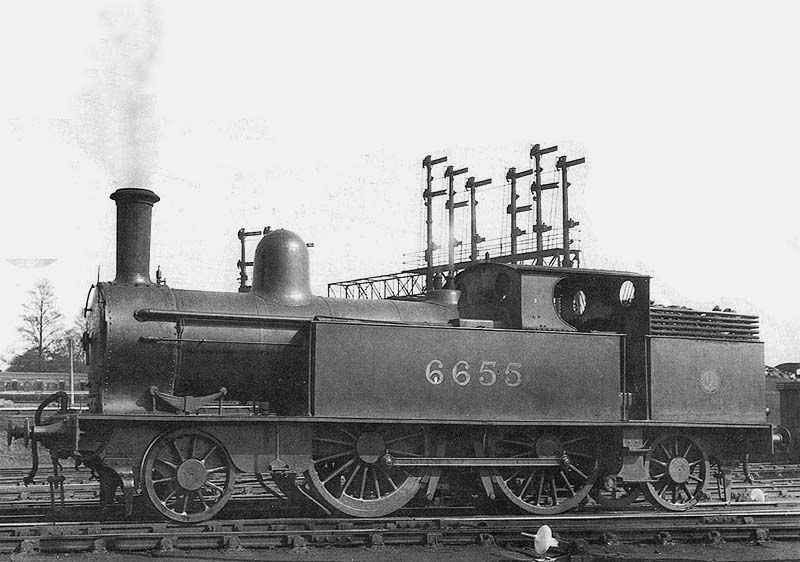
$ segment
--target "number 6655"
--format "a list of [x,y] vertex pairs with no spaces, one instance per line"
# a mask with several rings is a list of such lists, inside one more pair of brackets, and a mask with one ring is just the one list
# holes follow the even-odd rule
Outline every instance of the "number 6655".
[[[503,371],[499,373],[496,361],[482,361],[477,373],[477,382],[483,386],[493,386],[501,376],[504,383],[510,387],[517,387],[522,383],[521,363],[512,362],[508,363]],[[468,386],[473,378],[473,374],[470,370],[470,363],[465,360],[459,360],[449,369],[453,382],[460,386]],[[446,377],[444,372],[445,366],[441,360],[433,359],[427,365],[425,371],[426,380],[433,385],[438,385],[443,383]]]

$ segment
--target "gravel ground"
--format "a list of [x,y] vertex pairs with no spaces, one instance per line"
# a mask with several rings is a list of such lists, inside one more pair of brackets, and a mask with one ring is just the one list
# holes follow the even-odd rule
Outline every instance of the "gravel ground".
[[612,547],[590,547],[590,553],[570,556],[553,550],[546,556],[537,556],[532,550],[474,546],[468,547],[340,548],[321,548],[258,550],[249,550],[234,552],[211,551],[197,552],[190,551],[156,555],[148,553],[128,554],[110,553],[106,554],[12,555],[0,556],[0,560],[35,562],[67,561],[72,562],[96,562],[100,560],[114,562],[139,562],[154,558],[177,558],[188,562],[193,561],[226,560],[232,562],[266,561],[273,562],[487,562],[536,560],[553,562],[626,561],[681,561],[734,562],[789,561],[800,560],[800,543],[771,541],[759,546],[741,543],[730,543],[718,545],[683,545],[665,546],[643,545],[624,545]]

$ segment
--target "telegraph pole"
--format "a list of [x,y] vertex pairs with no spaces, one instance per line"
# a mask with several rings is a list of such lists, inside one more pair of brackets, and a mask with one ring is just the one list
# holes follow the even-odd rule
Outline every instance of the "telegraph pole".
[[544,262],[543,252],[544,248],[543,239],[543,233],[552,229],[552,227],[543,223],[542,216],[542,191],[557,188],[558,184],[557,182],[542,184],[541,172],[544,170],[541,167],[541,156],[547,154],[554,152],[559,148],[556,146],[541,149],[539,144],[534,144],[530,152],[530,157],[535,159],[535,180],[531,187],[531,191],[535,200],[535,205],[536,225],[533,227],[536,235],[536,252],[537,250],[536,265],[543,266]]
[[455,255],[454,257],[455,246],[462,244],[455,240],[454,231],[454,212],[456,208],[464,207],[469,203],[465,201],[455,203],[455,197],[454,180],[456,176],[469,172],[467,167],[455,170],[453,166],[448,166],[444,174],[448,181],[448,200],[446,204],[448,211],[448,264],[449,278],[452,279],[455,274]]
[[490,179],[481,180],[476,182],[474,176],[468,178],[465,186],[470,195],[470,216],[471,232],[470,261],[475,262],[478,258],[478,245],[486,239],[477,234],[477,224],[476,211],[477,201],[475,195],[476,189],[485,185],[491,184],[492,180]]
[[426,188],[423,193],[426,209],[426,248],[425,252],[426,270],[426,290],[430,290],[434,287],[433,258],[433,254],[436,248],[433,239],[433,198],[445,194],[446,190],[432,191],[433,176],[432,171],[433,166],[447,161],[447,157],[442,157],[433,159],[431,155],[427,155],[423,160],[422,164],[426,171]]
[[568,189],[570,185],[567,178],[569,168],[577,165],[581,165],[585,163],[585,158],[583,157],[574,160],[568,161],[566,156],[560,156],[557,161],[557,169],[561,170],[562,196],[562,218],[563,240],[563,267],[572,267],[572,261],[570,257],[570,229],[578,225],[579,223],[569,218],[569,208]]
[[515,167],[512,167],[507,170],[506,180],[510,182],[511,188],[511,196],[510,203],[507,208],[507,213],[511,215],[511,257],[514,258],[517,253],[517,245],[516,241],[517,237],[526,232],[517,227],[517,214],[523,212],[529,211],[532,209],[531,205],[517,206],[516,201],[519,196],[516,189],[516,180],[520,178],[528,176],[533,173],[533,168],[522,172],[517,172]]

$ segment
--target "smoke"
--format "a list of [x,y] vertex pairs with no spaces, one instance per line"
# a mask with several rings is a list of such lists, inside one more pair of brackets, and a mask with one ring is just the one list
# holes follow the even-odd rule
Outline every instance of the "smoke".
[[99,40],[93,55],[86,86],[79,100],[79,105],[73,124],[73,131],[82,147],[103,165],[119,187],[148,186],[157,162],[157,144],[158,132],[155,97],[150,88],[150,80],[160,41],[160,27],[153,2],[131,2],[104,3],[99,15]]
[[57,259],[52,259],[44,258],[46,259],[28,258],[7,258],[5,261],[14,266],[21,268],[30,269],[46,267],[57,261]]

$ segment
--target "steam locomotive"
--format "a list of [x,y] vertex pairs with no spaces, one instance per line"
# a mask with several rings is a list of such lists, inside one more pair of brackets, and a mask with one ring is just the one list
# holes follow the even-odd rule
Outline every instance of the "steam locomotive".
[[84,342],[89,360],[89,411],[71,412],[65,393],[55,393],[41,404],[31,426],[9,428],[9,438],[31,439],[36,473],[39,446],[47,448],[54,461],[70,457],[98,472],[103,505],[110,504],[120,488],[130,513],[137,492],[165,517],[182,523],[212,519],[229,501],[237,474],[270,475],[290,496],[310,501],[328,512],[360,517],[384,516],[416,502],[504,499],[523,512],[547,516],[575,508],[591,497],[602,504],[621,509],[643,492],[654,506],[685,511],[702,498],[713,471],[750,453],[770,451],[788,436],[766,422],[762,344],[758,339],[758,318],[740,314],[651,307],[648,276],[625,272],[497,264],[487,260],[466,268],[444,287],[414,299],[352,300],[318,297],[310,291],[307,245],[290,230],[268,230],[256,248],[251,292],[220,292],[174,289],[149,277],[151,212],[159,197],[147,189],[120,189],[111,195],[117,206],[117,278],[93,287]]

